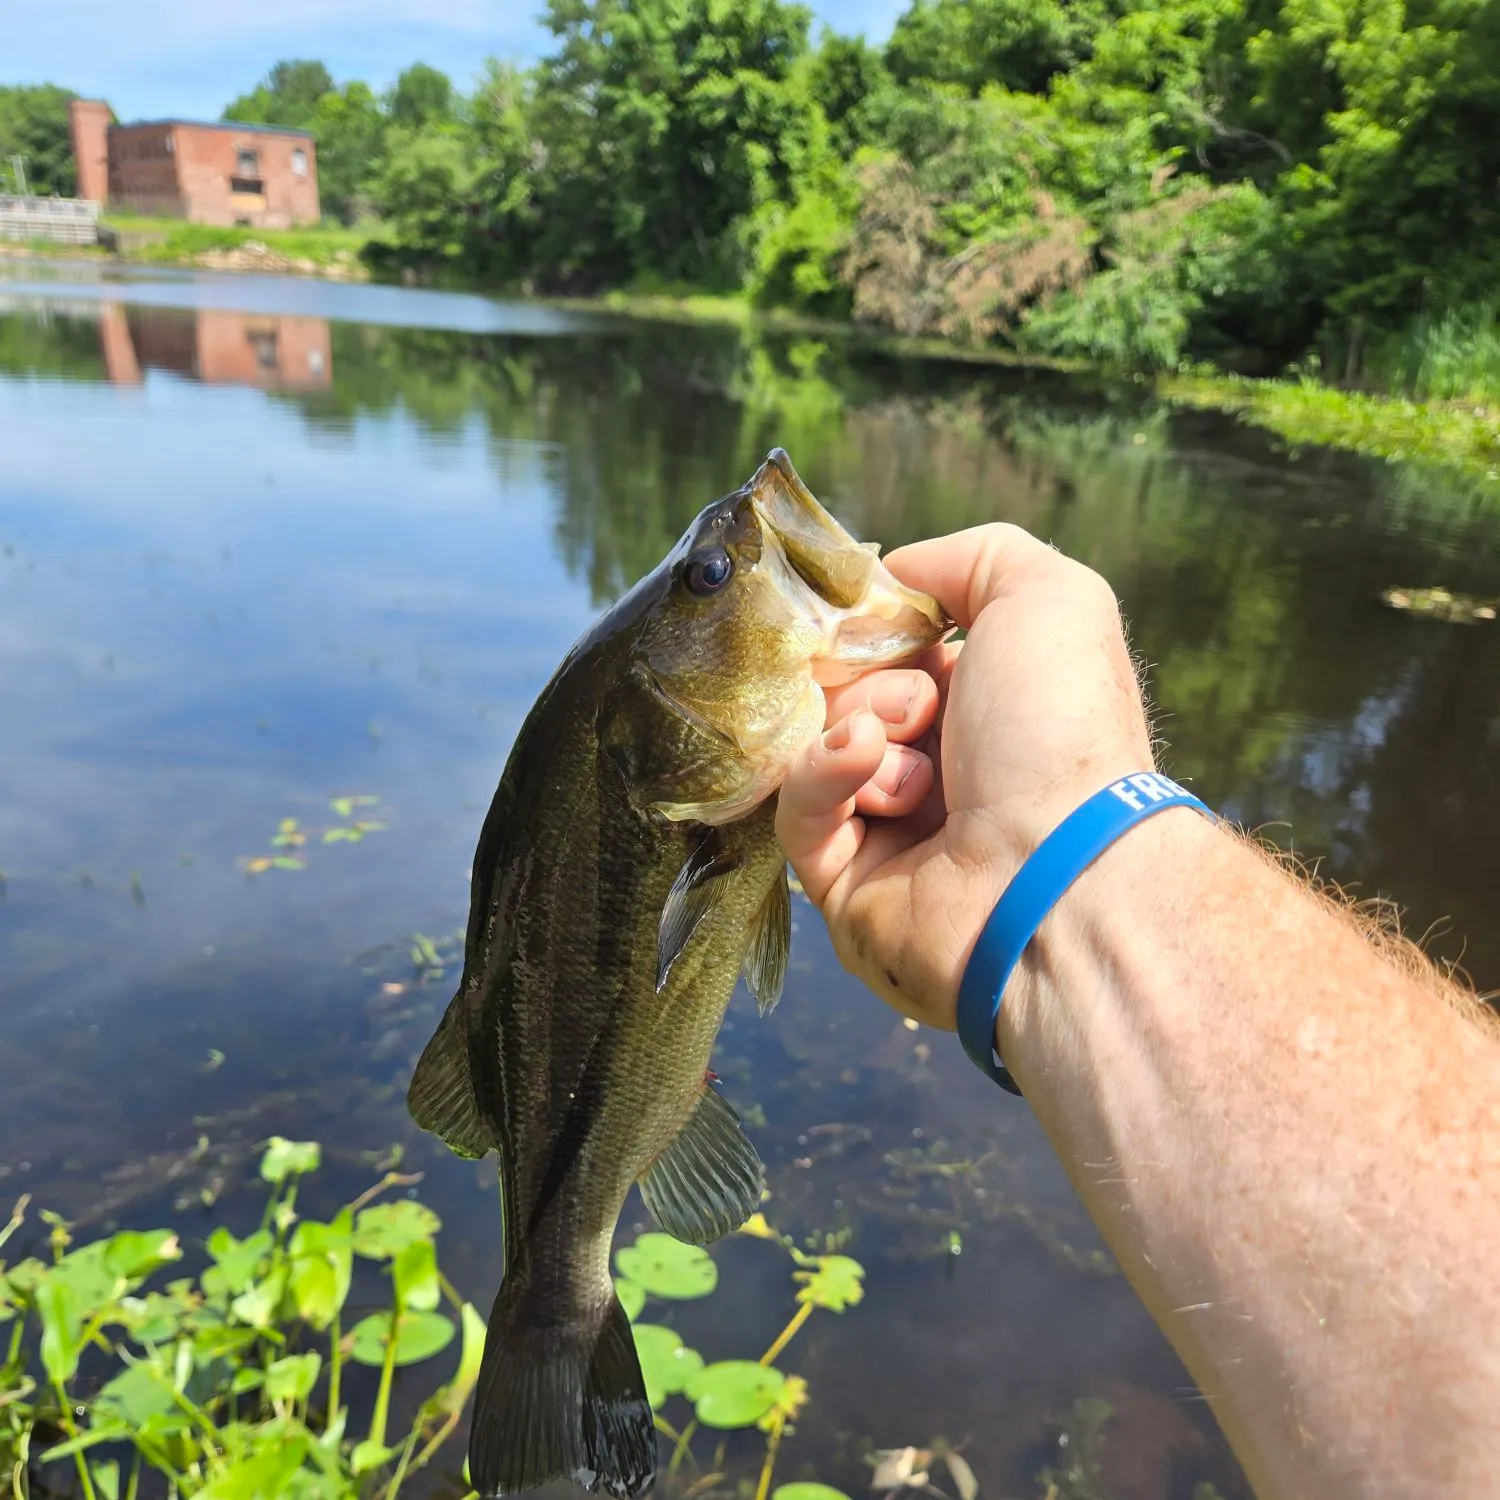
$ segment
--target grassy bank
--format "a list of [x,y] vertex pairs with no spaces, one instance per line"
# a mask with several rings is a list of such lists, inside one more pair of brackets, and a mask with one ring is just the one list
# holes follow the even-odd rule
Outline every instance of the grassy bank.
[[1500,494],[1500,406],[1463,401],[1421,400],[1337,389],[1311,380],[1273,380],[1226,376],[1210,369],[1159,377],[1155,386],[1163,398],[1175,405],[1224,410],[1278,434],[1291,444],[1331,446],[1395,462],[1417,462],[1447,471],[1484,490]]
[[[1226,374],[1208,366],[1150,377],[1154,392],[1174,406],[1228,411],[1297,445],[1323,445],[1398,462],[1420,462],[1453,473],[1478,488],[1500,494],[1500,404],[1490,370],[1500,370],[1500,356],[1490,359],[1489,321],[1470,339],[1461,339],[1445,322],[1415,331],[1399,349],[1390,344],[1366,375],[1434,392],[1430,398],[1345,390],[1311,379],[1256,379]],[[381,237],[380,225],[273,230],[188,224],[174,219],[111,215],[108,224],[119,236],[120,259],[225,270],[288,272],[361,280],[369,274],[358,252]],[[847,322],[758,307],[745,295],[717,295],[684,288],[609,291],[597,297],[547,299],[552,306],[667,322],[786,332],[831,340],[853,340],[895,356],[949,359],[976,365],[1043,368],[1072,374],[1096,370],[1084,361],[1024,356],[1012,350],[874,333]],[[73,257],[102,254],[76,247],[28,246],[24,253]]]
[[189,223],[181,220],[110,213],[105,222],[118,238],[118,255],[127,260],[218,269],[281,270],[354,279],[368,275],[359,253],[365,245],[380,238],[379,226],[360,225],[352,227],[322,225],[283,230],[243,226],[223,227]]
[[[1429,399],[1341,389],[1312,379],[1265,379],[1228,375],[1209,366],[1149,377],[1156,395],[1175,406],[1226,411],[1273,432],[1292,445],[1328,446],[1396,462],[1417,462],[1445,470],[1482,489],[1500,494],[1500,405],[1485,382],[1467,373],[1471,363],[1454,354],[1438,362],[1429,341],[1391,364],[1404,385],[1431,385],[1443,394]],[[1076,374],[1098,369],[1083,361],[1027,356],[1002,348],[964,346],[941,340],[864,333],[845,322],[758,309],[745,297],[655,292],[615,292],[563,305],[681,323],[784,330],[831,338],[859,337],[869,346],[895,355],[950,359],[978,365],[1042,368]]]

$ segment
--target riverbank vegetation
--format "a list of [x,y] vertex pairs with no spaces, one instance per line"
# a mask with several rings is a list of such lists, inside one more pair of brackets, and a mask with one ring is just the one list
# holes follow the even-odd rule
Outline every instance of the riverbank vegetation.
[[329,201],[343,213],[378,212],[394,242],[376,258],[549,294],[692,288],[948,340],[1160,371],[1194,359],[1260,375],[1316,362],[1322,380],[1425,397],[1491,400],[1500,392],[1492,266],[1500,243],[1500,12],[1478,0],[1040,0],[914,0],[883,47],[825,32],[813,40],[807,10],[780,0],[551,0],[544,17],[554,40],[550,55],[526,70],[490,61],[467,96],[430,68],[412,67],[387,96],[285,63],[228,113],[319,129]]
[[[438,1216],[410,1195],[420,1177],[392,1171],[325,1222],[298,1210],[299,1193],[321,1163],[319,1144],[271,1137],[258,1171],[270,1190],[257,1228],[240,1238],[221,1223],[199,1244],[185,1245],[173,1229],[125,1230],[79,1244],[61,1217],[44,1211],[41,1253],[0,1264],[0,1380],[0,1483],[15,1494],[109,1500],[161,1492],[213,1500],[272,1494],[314,1500],[394,1499],[428,1465],[456,1470],[460,1460],[449,1448],[480,1373],[486,1321],[441,1272],[437,1258]],[[790,1265],[786,1322],[758,1357],[707,1359],[658,1317],[715,1292],[720,1272],[709,1252],[650,1231],[617,1251],[615,1287],[630,1318],[657,1429],[669,1443],[662,1488],[677,1496],[753,1494],[756,1500],[850,1500],[844,1492],[807,1478],[771,1488],[779,1457],[812,1393],[805,1377],[784,1370],[788,1348],[815,1312],[842,1314],[863,1300],[863,1266],[831,1245],[802,1250],[755,1214],[740,1232],[765,1242]],[[928,1449],[872,1450],[868,1457],[889,1496],[918,1490],[951,1500],[924,1472],[940,1460],[958,1500],[974,1500],[979,1482],[961,1453],[940,1437]],[[1110,1407],[1097,1400],[1080,1404],[1097,1410],[1086,1455],[1097,1480],[1099,1436]],[[24,1197],[0,1230],[0,1248],[31,1225]],[[726,1440],[738,1431],[760,1438],[726,1463]],[[1036,1476],[1049,1495],[1073,1495],[1050,1467]]]
[[[1473,408],[1500,405],[1500,336],[1492,270],[1500,245],[1500,8],[1470,0],[913,0],[882,46],[812,28],[806,8],[777,0],[547,0],[551,50],[531,67],[486,61],[468,93],[428,65],[410,66],[384,94],[305,59],[278,63],[252,91],[226,104],[225,117],[315,130],[325,210],[357,244],[375,269],[552,296],[718,297],[735,307],[861,324],[909,338],[1157,373],[1206,368],[1232,376],[1292,375],[1296,395],[1236,404],[1254,412],[1310,403],[1315,385],[1454,404],[1442,421],[1462,425]],[[166,231],[139,253],[164,260],[199,255]],[[315,268],[349,249],[328,239],[302,255]],[[1323,425],[1342,421],[1346,407],[1331,403]]]

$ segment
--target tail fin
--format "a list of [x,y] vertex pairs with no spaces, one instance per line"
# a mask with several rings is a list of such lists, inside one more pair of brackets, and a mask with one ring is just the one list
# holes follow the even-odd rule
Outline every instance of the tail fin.
[[611,1288],[592,1319],[580,1319],[573,1309],[560,1315],[535,1297],[523,1273],[505,1278],[490,1315],[471,1428],[469,1454],[471,1482],[481,1497],[507,1496],[558,1478],[569,1478],[590,1492],[601,1488],[618,1500],[636,1500],[653,1484],[656,1467],[656,1441],[653,1420],[628,1318]]

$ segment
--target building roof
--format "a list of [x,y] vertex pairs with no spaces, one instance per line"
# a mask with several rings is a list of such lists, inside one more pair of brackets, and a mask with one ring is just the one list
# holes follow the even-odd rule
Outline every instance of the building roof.
[[300,136],[312,139],[314,135],[312,131],[299,128],[246,123],[226,120],[212,122],[198,121],[179,118],[167,118],[158,120],[136,121],[114,125],[111,129],[128,130],[140,128],[185,127],[210,130],[225,130],[241,133]]

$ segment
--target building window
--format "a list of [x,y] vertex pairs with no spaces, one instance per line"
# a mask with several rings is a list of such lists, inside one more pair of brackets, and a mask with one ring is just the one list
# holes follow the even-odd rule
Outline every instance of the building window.
[[304,178],[307,174],[307,157],[304,150],[297,148],[292,151],[291,160],[291,167],[293,175]]
[[278,358],[277,335],[275,330],[250,330],[247,334],[247,340],[254,354],[257,364],[262,370],[273,371],[278,368]]
[[239,148],[237,152],[237,167],[236,176],[243,178],[255,178],[259,176],[258,161],[258,153],[252,149]]

